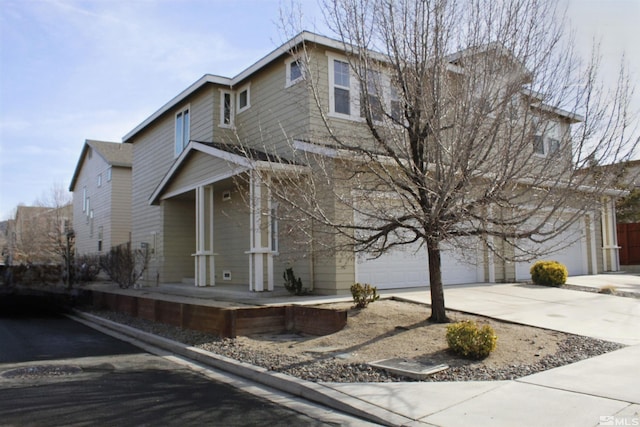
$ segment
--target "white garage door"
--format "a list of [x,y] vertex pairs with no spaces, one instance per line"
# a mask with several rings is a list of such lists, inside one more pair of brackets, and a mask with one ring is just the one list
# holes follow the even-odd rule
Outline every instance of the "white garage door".
[[[392,289],[425,286],[429,285],[428,260],[426,248],[420,248],[418,244],[396,247],[378,258],[372,259],[368,253],[358,253],[356,257],[356,281],[360,283],[368,283],[381,289]],[[441,256],[442,266],[443,284],[447,285],[454,284],[473,283],[484,281],[482,268],[477,265],[477,250],[476,245],[471,244],[468,251],[463,252],[459,249],[455,250],[451,249],[442,251]]]
[[[537,260],[553,260],[564,264],[567,268],[569,275],[573,276],[578,275],[588,274],[588,269],[585,238],[583,230],[582,221],[577,221],[574,225],[565,232],[542,244],[543,247],[554,251],[528,262],[520,262],[516,263],[516,280],[530,280],[530,268]],[[527,245],[533,245],[534,243],[530,241],[525,243]]]

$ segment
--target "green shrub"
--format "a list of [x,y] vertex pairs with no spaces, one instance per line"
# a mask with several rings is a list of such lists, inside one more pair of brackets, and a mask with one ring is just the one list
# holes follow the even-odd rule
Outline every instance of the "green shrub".
[[380,297],[377,293],[377,288],[367,284],[354,283],[350,288],[354,303],[356,308],[366,308],[369,303],[377,301]]
[[302,295],[306,294],[306,289],[303,289],[302,284],[301,278],[295,276],[292,268],[287,268],[283,274],[284,285],[288,292],[294,295]]
[[564,265],[556,261],[538,261],[531,267],[530,272],[533,282],[538,285],[555,286],[560,286],[566,283],[568,272]]
[[475,359],[484,359],[496,348],[497,338],[492,327],[486,324],[480,329],[475,322],[469,321],[463,321],[447,326],[446,339],[449,347],[453,352],[466,358]]

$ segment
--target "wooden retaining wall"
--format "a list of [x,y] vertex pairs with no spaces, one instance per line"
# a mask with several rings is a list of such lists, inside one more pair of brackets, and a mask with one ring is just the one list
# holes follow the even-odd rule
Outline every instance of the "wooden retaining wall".
[[314,335],[327,335],[341,330],[347,323],[347,311],[298,306],[252,307],[227,308],[206,306],[159,300],[149,298],[92,291],[92,302],[95,307],[125,313],[135,317],[189,329],[215,334],[221,337],[233,338],[239,335],[250,335],[264,333],[298,332]]

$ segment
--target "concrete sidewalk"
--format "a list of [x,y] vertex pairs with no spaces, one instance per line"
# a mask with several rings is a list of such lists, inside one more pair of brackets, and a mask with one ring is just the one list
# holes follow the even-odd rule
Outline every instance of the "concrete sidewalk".
[[632,346],[600,356],[512,381],[490,382],[339,384],[325,384],[351,399],[356,398],[412,420],[404,425],[418,426],[598,426],[605,417],[614,417],[625,420],[629,426],[640,421],[640,346]]
[[[539,426],[560,425],[565,426],[640,425],[640,303],[640,299],[619,297],[571,290],[516,284],[446,286],[445,299],[448,308],[534,326],[598,338],[630,345],[617,351],[512,381],[489,382],[417,383],[312,383],[229,360],[221,362],[218,356],[172,344],[171,351],[182,351],[202,362],[269,385],[384,425],[429,426]],[[413,291],[384,292],[385,296],[391,296],[413,302],[430,303],[427,288]],[[618,277],[618,280],[633,282],[637,279]],[[323,298],[313,298],[315,304],[322,302]]]

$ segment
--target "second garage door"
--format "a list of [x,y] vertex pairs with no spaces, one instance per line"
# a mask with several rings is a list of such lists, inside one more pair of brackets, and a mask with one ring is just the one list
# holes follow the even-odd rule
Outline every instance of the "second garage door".
[[[549,241],[541,244],[541,247],[553,251],[547,254],[530,261],[516,263],[516,280],[530,280],[530,268],[537,260],[552,260],[560,262],[566,266],[570,276],[588,274],[588,267],[586,245],[583,230],[582,221],[579,221],[574,224],[565,232],[560,234]],[[526,245],[533,245],[533,242],[527,242]]]

